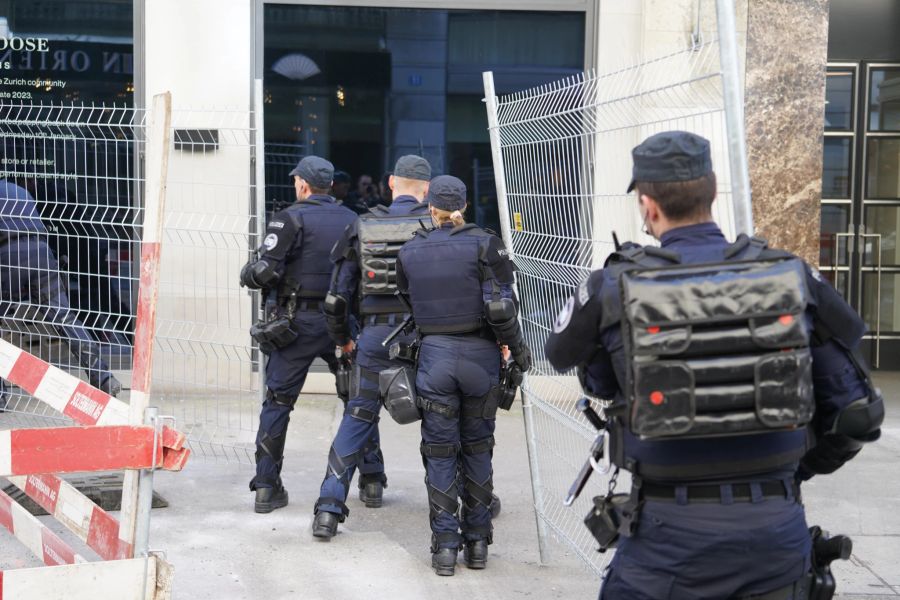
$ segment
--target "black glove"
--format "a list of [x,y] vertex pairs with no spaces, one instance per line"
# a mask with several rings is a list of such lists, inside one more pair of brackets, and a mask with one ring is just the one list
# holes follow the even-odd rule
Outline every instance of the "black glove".
[[532,355],[528,346],[524,342],[519,345],[510,349],[513,360],[520,368],[523,373],[528,372],[532,365]]

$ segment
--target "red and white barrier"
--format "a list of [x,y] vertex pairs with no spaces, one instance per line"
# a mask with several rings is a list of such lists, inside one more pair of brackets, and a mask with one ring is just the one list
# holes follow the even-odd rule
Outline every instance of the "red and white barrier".
[[4,492],[0,491],[0,524],[4,527],[18,539],[37,557],[49,566],[86,562],[84,558],[74,552],[68,544]]
[[119,523],[116,519],[98,506],[69,483],[53,474],[14,476],[8,479],[45,510],[63,524],[100,557],[105,560],[114,560],[130,557],[132,553],[131,544],[118,538]]
[[114,600],[155,600],[159,598],[157,583],[159,574],[165,567],[165,563],[153,555],[146,559],[135,559],[99,562],[80,562],[65,565],[0,571],[0,600],[95,600],[99,598]]

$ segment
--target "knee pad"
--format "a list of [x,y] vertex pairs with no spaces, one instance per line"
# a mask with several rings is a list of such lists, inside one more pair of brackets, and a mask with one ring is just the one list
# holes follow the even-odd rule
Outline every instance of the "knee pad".
[[468,444],[464,443],[461,447],[462,452],[467,455],[473,455],[485,453],[491,451],[495,445],[495,439],[493,435],[491,436]]
[[286,438],[285,433],[276,437],[270,437],[268,432],[263,432],[262,439],[257,443],[256,458],[257,465],[264,456],[268,456],[280,467],[283,458],[283,454]]
[[493,491],[492,472],[485,481],[479,483],[468,474],[465,475],[463,487],[464,495],[464,505],[469,510],[475,510],[479,504],[483,506],[489,511],[493,500]]
[[271,390],[267,390],[267,399],[281,406],[284,406],[292,409],[296,403],[299,395],[293,395],[276,393]]

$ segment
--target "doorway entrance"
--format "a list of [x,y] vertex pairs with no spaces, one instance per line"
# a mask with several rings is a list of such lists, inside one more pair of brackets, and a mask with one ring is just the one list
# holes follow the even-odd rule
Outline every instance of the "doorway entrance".
[[874,368],[900,369],[900,251],[897,238],[900,227],[900,63],[847,62],[828,64],[826,96],[821,247],[820,257],[821,271],[864,319],[869,330],[862,348]]

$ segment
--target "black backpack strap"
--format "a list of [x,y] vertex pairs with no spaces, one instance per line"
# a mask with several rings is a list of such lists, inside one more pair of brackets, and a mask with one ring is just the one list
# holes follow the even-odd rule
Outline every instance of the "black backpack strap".
[[[769,250],[767,240],[758,237],[746,235],[742,233],[736,239],[724,252],[724,260],[738,259],[743,260],[755,260],[762,257],[763,253]],[[771,258],[776,258],[776,256],[771,256]]]
[[681,263],[681,256],[676,252],[657,247],[645,247],[626,242],[622,245],[621,249],[613,253],[608,257],[604,268],[610,267],[619,264],[631,264],[646,268],[654,268],[664,266],[676,265]]

